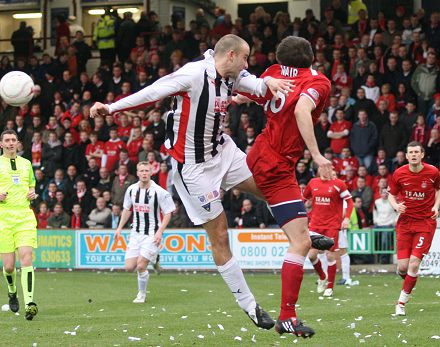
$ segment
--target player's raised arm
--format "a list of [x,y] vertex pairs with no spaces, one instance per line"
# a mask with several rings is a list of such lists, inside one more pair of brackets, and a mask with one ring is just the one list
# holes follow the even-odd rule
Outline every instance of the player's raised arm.
[[308,96],[302,95],[299,99],[295,108],[294,114],[298,125],[298,128],[304,141],[312,156],[314,161],[322,171],[323,176],[329,179],[331,177],[332,169],[332,163],[324,157],[321,154],[318,147],[314,133],[314,129],[311,114],[315,107],[315,105]]
[[195,75],[192,64],[187,64],[177,71],[161,78],[149,86],[110,105],[107,105],[96,102],[90,110],[90,115],[93,119],[96,116],[105,116],[112,113],[124,111],[150,105],[166,97],[188,90],[190,87],[191,82]]
[[[258,97],[265,97],[272,98],[273,95],[276,99],[280,98],[278,93],[287,94],[292,91],[293,85],[290,80],[282,79],[278,79],[267,76],[263,78],[258,78],[247,71],[243,70],[240,74],[237,80],[237,85],[236,87],[237,91],[242,92]],[[268,93],[268,89],[269,89],[271,93]]]

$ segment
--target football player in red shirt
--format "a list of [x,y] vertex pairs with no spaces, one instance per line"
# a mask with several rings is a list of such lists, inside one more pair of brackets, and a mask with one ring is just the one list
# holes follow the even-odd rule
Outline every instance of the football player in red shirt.
[[389,181],[389,200],[394,209],[400,214],[396,225],[397,243],[398,273],[404,280],[401,292],[394,313],[399,316],[406,316],[405,306],[417,280],[417,275],[422,259],[429,251],[436,227],[436,220],[439,214],[440,198],[440,173],[436,167],[422,162],[424,155],[424,148],[419,142],[413,141],[407,145],[406,157],[409,163],[396,170]]
[[[314,330],[303,325],[297,317],[295,308],[304,273],[303,265],[311,245],[311,237],[308,232],[306,211],[299,186],[295,178],[295,165],[302,156],[305,144],[311,153],[313,160],[322,171],[324,177],[331,177],[332,163],[320,154],[314,134],[314,127],[327,102],[330,91],[330,81],[322,74],[312,69],[313,55],[310,43],[303,38],[288,36],[278,45],[276,56],[279,64],[274,64],[263,73],[262,78],[267,77],[290,79],[295,86],[295,90],[287,95],[278,94],[279,100],[269,94],[262,98],[248,97],[264,106],[268,121],[266,127],[256,140],[247,157],[247,163],[253,174],[256,183],[270,206],[275,219],[286,234],[290,244],[281,271],[282,282],[281,311],[275,327],[279,334],[290,333],[308,338],[314,334]],[[329,238],[321,237],[326,241],[330,248],[333,244]],[[236,99],[240,102],[240,96]]]
[[[317,292],[320,293],[324,292],[323,296],[328,297],[332,297],[336,274],[336,252],[339,251],[338,239],[340,229],[347,229],[350,221],[347,216],[350,216],[353,208],[353,204],[351,195],[343,181],[337,178],[335,172],[331,180],[326,179],[320,172],[320,178],[313,178],[306,187],[303,193],[304,199],[312,201],[312,211],[309,226],[309,230],[334,239],[334,246],[327,252],[328,264],[328,275],[323,271],[320,260],[318,258],[318,250],[312,248],[309,252],[309,258],[313,265],[315,270],[319,276]],[[344,201],[347,202],[346,215],[343,219],[343,205]]]

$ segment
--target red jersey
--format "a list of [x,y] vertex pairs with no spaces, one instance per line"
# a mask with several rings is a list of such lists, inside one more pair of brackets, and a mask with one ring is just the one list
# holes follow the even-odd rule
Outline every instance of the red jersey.
[[323,74],[309,68],[296,68],[273,64],[261,75],[261,79],[268,76],[275,78],[291,80],[295,86],[293,91],[286,95],[280,95],[279,101],[274,99],[269,89],[265,97],[259,98],[253,95],[246,95],[264,106],[267,122],[266,127],[258,137],[256,141],[267,141],[272,149],[282,156],[286,157],[301,158],[305,145],[297,125],[294,113],[297,102],[301,96],[305,96],[311,100],[316,107],[312,112],[312,118],[313,124],[316,124],[321,113],[325,106],[329,96],[331,83]]
[[109,172],[111,171],[115,164],[119,159],[119,154],[121,149],[126,149],[126,145],[123,141],[118,138],[115,141],[111,140],[107,141],[104,146],[104,154],[105,154],[107,158],[106,165],[105,165]]
[[119,126],[117,131],[118,137],[123,138],[127,138],[127,140],[130,136],[131,131],[132,127],[133,126],[129,125],[125,127]]
[[351,167],[356,173],[359,167],[359,162],[357,158],[355,157],[349,157],[347,158],[337,158],[333,161],[336,172],[338,174],[339,178],[344,179],[346,175],[346,173],[347,167]]
[[341,179],[327,180],[323,180],[319,178],[313,178],[306,187],[303,193],[304,198],[308,200],[312,200],[312,212],[310,222],[310,230],[329,229],[340,229],[343,218],[343,201],[346,200],[351,199],[351,195],[347,188],[346,184]]
[[141,136],[141,138],[134,140],[130,141],[127,146],[128,153],[130,161],[134,162],[132,163],[137,163],[138,161],[138,157],[139,151],[142,145],[144,139]]
[[342,132],[346,131],[348,133],[344,137],[336,139],[331,139],[330,146],[334,152],[334,153],[339,154],[341,153],[343,148],[348,147],[350,147],[349,133],[350,133],[352,127],[352,123],[346,120],[342,120],[341,122],[337,121],[331,124],[329,131],[336,133]]
[[[104,142],[100,141],[98,141],[94,144],[91,143],[87,145],[85,154],[86,156],[92,154],[90,153],[94,153],[99,150],[99,151],[103,151],[104,149]],[[97,163],[98,167],[101,167],[101,158],[95,158]]]
[[440,175],[439,171],[436,167],[422,162],[423,168],[419,173],[414,173],[409,170],[409,164],[403,166],[397,169],[389,180],[389,192],[396,197],[399,202],[404,202],[406,209],[405,213],[401,214],[399,218],[402,216],[407,216],[416,219],[423,219],[430,218],[433,212],[431,211],[434,205],[436,191],[440,189]]

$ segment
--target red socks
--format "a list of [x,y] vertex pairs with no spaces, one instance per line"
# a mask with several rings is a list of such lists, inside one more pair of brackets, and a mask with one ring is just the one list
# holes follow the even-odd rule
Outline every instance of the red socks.
[[405,278],[403,284],[402,289],[405,293],[410,294],[412,290],[416,284],[417,280],[417,276],[413,276],[408,273]]
[[281,304],[281,308],[279,318],[281,320],[285,320],[289,318],[296,317],[295,305],[298,299],[300,289],[304,272],[303,268],[305,257],[296,254],[286,253],[285,259],[282,266],[281,273],[282,283]]
[[326,277],[326,275],[322,268],[322,264],[318,257],[313,264],[315,271],[318,275],[320,280],[324,280]]
[[328,281],[327,288],[329,288],[333,289],[336,276],[336,272],[337,268],[336,265],[336,261],[334,261],[328,263]]

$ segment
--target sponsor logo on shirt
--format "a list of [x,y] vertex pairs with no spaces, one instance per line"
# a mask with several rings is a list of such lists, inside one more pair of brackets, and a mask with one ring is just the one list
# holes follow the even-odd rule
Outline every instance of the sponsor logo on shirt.
[[134,204],[134,208],[133,208],[135,212],[145,213],[149,213],[150,211],[150,209],[148,205],[144,204]]
[[243,78],[248,76],[251,74],[247,71],[243,71],[240,76]]
[[215,98],[214,107],[214,112],[217,113],[226,113],[228,105],[230,104],[229,100],[220,98],[221,97],[217,97]]
[[310,95],[315,101],[318,101],[319,97],[320,96],[318,91],[313,88],[308,88],[307,91]]
[[405,191],[405,197],[411,200],[424,200],[425,198],[425,194],[424,192],[410,191]]
[[329,205],[331,201],[331,198],[329,197],[324,197],[316,196],[315,199],[315,203],[319,205]]

